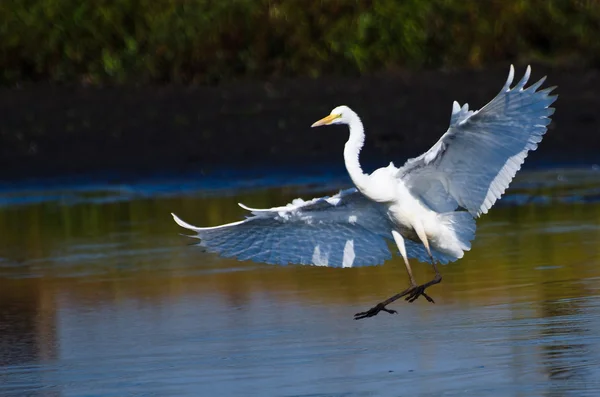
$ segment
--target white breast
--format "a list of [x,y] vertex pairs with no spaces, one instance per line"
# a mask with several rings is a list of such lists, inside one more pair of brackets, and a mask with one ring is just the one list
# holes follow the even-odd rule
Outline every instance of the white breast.
[[396,198],[389,208],[390,217],[398,226],[402,234],[406,237],[414,240],[411,236],[417,237],[413,230],[415,222],[422,223],[428,237],[432,237],[438,233],[438,226],[436,220],[437,214],[422,204],[419,200],[414,197],[401,181],[398,181],[396,188]]

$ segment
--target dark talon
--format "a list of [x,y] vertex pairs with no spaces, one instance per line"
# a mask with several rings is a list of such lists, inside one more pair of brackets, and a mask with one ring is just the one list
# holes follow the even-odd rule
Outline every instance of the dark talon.
[[376,316],[380,311],[384,311],[390,314],[397,314],[397,311],[391,309],[387,309],[386,306],[391,303],[400,298],[412,292],[415,287],[410,287],[402,292],[387,300],[378,304],[372,308],[365,312],[362,312],[355,314],[354,319],[356,320]]
[[379,303],[379,304],[368,310],[369,311],[362,312],[355,314],[354,318],[355,320],[376,316],[380,311],[384,311],[390,314],[397,314],[397,311],[391,309],[387,309],[382,303]]
[[435,302],[429,295],[425,293],[425,289],[427,288],[427,285],[422,285],[415,287],[411,293],[404,299],[410,303],[412,303],[416,300],[421,296],[425,297],[427,301],[431,303],[435,303]]
[[434,303],[435,305],[435,301],[432,299],[434,298],[432,298],[425,293],[421,294],[431,303]]
[[355,314],[354,319],[356,320],[376,316],[381,310],[391,314],[396,314],[396,310],[387,309],[386,306],[405,296],[405,300],[411,303],[413,302],[421,296],[425,297],[426,300],[431,303],[435,303],[435,301],[425,292],[426,288],[441,282],[442,278],[438,271],[432,257],[433,266],[436,272],[434,279],[424,284],[418,286],[414,285],[414,281],[411,275],[411,282],[412,286],[380,303],[374,307],[365,312],[362,312]]

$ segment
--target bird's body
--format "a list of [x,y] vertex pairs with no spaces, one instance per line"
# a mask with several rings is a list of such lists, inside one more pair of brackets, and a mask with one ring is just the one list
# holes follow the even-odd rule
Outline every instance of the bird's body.
[[[511,90],[514,71],[511,67],[508,80],[500,93],[480,111],[471,111],[454,103],[449,129],[432,148],[421,156],[411,159],[398,169],[392,163],[369,174],[363,172],[358,158],[365,139],[364,128],[358,115],[346,106],[337,107],[327,116],[312,125],[347,124],[351,133],[344,149],[345,165],[355,187],[332,196],[305,201],[297,199],[286,206],[267,209],[252,209],[239,204],[252,213],[244,220],[221,226],[200,228],[187,224],[173,214],[175,221],[181,226],[196,232],[201,245],[224,256],[276,264],[288,263],[348,267],[379,264],[391,257],[386,241],[394,241],[404,261],[410,278],[410,287],[366,312],[358,313],[356,318],[372,317],[381,311],[393,312],[385,306],[403,296],[411,302],[421,296],[433,302],[424,290],[442,280],[435,263],[447,263],[463,257],[475,235],[475,218],[488,211],[504,192],[530,150],[535,150],[542,138],[554,109],[549,107],[557,97],[548,95],[554,87],[538,91],[544,79],[525,89],[530,73],[529,66],[523,79]],[[437,275],[433,280],[420,286],[416,284],[409,261],[410,257],[431,263]]]

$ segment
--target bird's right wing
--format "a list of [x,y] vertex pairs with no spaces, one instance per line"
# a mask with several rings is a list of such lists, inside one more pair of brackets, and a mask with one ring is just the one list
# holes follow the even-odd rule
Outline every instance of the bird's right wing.
[[546,130],[554,110],[550,105],[556,100],[556,96],[550,94],[554,87],[538,90],[544,81],[544,78],[525,89],[530,73],[529,66],[524,76],[516,86],[511,88],[515,70],[511,66],[508,79],[499,94],[479,111],[469,111],[467,104],[461,108],[455,101],[449,129],[431,149],[419,157],[409,160],[398,170],[398,177],[408,187],[412,194],[437,212],[446,212],[455,210],[459,206],[465,208],[475,217],[487,212],[504,192],[524,161],[529,151],[536,149]]
[[254,209],[241,205],[245,209],[251,211],[251,215],[241,221],[214,227],[195,227],[183,221],[173,214],[174,220],[181,226],[196,232],[202,246],[225,257],[235,257],[240,260],[250,260],[272,264],[305,264],[335,267],[352,267],[381,264],[391,257],[386,240],[392,238],[391,233],[393,226],[380,205],[368,199],[355,189],[348,189],[330,197],[317,198],[309,201],[297,199],[286,206],[267,209]]

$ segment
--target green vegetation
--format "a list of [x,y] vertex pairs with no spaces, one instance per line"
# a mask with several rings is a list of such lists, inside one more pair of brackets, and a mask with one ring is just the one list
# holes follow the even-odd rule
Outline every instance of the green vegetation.
[[596,66],[600,65],[600,2],[593,0],[488,0],[484,1],[446,0],[320,0],[121,0],[117,1],[45,0],[3,0],[0,5],[0,80],[6,83],[31,80],[103,83],[153,82],[213,83],[227,79],[281,75],[319,75],[325,73],[355,73],[417,67],[475,67],[506,59],[557,63],[574,61]]

